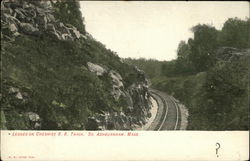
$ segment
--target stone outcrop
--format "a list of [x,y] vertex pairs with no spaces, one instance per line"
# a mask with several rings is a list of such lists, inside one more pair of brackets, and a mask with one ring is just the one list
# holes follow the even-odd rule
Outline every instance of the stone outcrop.
[[72,41],[76,39],[85,38],[87,37],[82,34],[73,26],[69,24],[64,24],[56,20],[53,14],[54,13],[54,9],[52,5],[53,1],[23,1],[5,0],[1,2],[1,24],[3,29],[9,30],[9,35],[2,35],[3,38],[11,39],[12,36],[19,36],[20,33],[37,36],[45,32],[50,34],[59,40],[67,40]]
[[90,125],[88,126],[89,130],[97,129],[104,130],[120,129],[127,130],[134,129],[146,123],[147,118],[151,116],[150,110],[152,106],[150,99],[150,96],[148,90],[148,81],[145,76],[144,72],[140,70],[136,67],[134,67],[135,73],[137,73],[137,77],[138,82],[135,82],[125,89],[124,85],[124,81],[121,75],[117,71],[105,68],[101,65],[88,62],[87,65],[89,70],[94,73],[98,76],[103,76],[106,72],[111,81],[110,93],[115,100],[119,101],[120,99],[124,101],[125,108],[121,112],[115,111],[103,111],[94,115],[93,117],[89,118]]
[[116,99],[114,100],[118,100],[123,93],[124,95],[123,89],[124,91],[124,86],[123,84],[121,75],[117,72],[113,70],[112,69],[109,73],[109,76],[112,80],[112,92],[111,92],[113,96]]
[[105,68],[101,66],[90,62],[88,62],[87,65],[89,70],[94,73],[98,76],[102,76],[105,72],[108,72],[104,69]]
[[[10,105],[6,104],[8,105],[4,104],[1,110],[1,129],[7,129],[7,124],[12,124],[12,127],[21,126],[17,128],[20,128],[24,130],[27,129],[33,130],[40,129],[41,127],[41,119],[39,115],[37,113],[30,111],[30,108],[26,106],[28,106],[31,105],[29,101],[29,96],[27,93],[16,87],[10,86],[7,93],[9,95],[8,97],[12,102],[18,106],[20,105],[24,105],[25,108],[23,110],[19,109],[18,112],[16,110],[15,115],[17,122],[13,123],[14,122],[7,122],[10,120],[9,117],[10,116],[8,112],[10,111],[9,107]],[[31,107],[34,108],[36,107]],[[7,116],[6,114],[7,112]]]
[[[8,128],[8,123],[12,129],[46,129],[48,125],[52,129],[68,129],[72,128],[94,130],[131,130],[146,123],[146,118],[150,116],[150,112],[151,104],[148,89],[148,81],[145,76],[144,72],[135,67],[129,66],[129,71],[125,74],[116,68],[126,66],[119,59],[115,58],[118,62],[111,64],[107,67],[101,64],[94,63],[97,56],[108,53],[107,57],[113,58],[114,53],[106,49],[101,43],[90,44],[97,41],[89,34],[80,32],[74,25],[61,22],[55,13],[57,9],[55,3],[60,3],[60,1],[52,1],[10,0],[5,0],[1,2],[1,23],[2,27],[1,34],[1,39],[7,44],[16,43],[15,40],[18,36],[22,37],[34,39],[34,37],[41,38],[46,37],[44,41],[47,41],[47,37],[51,37],[58,41],[76,41],[79,39],[87,39],[89,40],[77,42],[87,42],[80,47],[90,51],[93,47],[104,51],[97,54],[89,52],[88,62],[80,67],[72,63],[76,66],[75,70],[79,69],[86,72],[84,76],[89,75],[94,80],[98,80],[98,87],[96,87],[96,91],[92,92],[93,96],[100,96],[99,91],[106,97],[100,98],[100,102],[104,101],[107,105],[101,111],[98,107],[91,109],[99,105],[94,101],[97,99],[83,100],[89,103],[82,107],[77,106],[75,110],[70,110],[71,104],[69,100],[67,106],[61,102],[57,102],[56,96],[62,91],[55,89],[54,91],[53,100],[38,102],[36,94],[41,92],[41,87],[34,90],[32,86],[26,87],[26,83],[23,87],[15,83],[5,86],[5,94],[7,94],[8,101],[5,100],[5,107],[1,112],[3,128]],[[78,108],[85,112],[82,117],[81,121],[70,124],[69,121],[74,122],[75,112]],[[74,95],[72,86],[66,96]],[[54,114],[49,116],[46,107],[50,107],[48,111]],[[52,74],[57,77],[57,70],[52,67],[56,71]],[[33,64],[27,60],[27,63],[33,67]],[[25,67],[24,72],[30,72]],[[63,83],[67,85],[75,82]],[[93,86],[91,89],[95,89],[95,85],[89,84]],[[42,106],[41,102],[46,106],[40,107],[35,106]],[[126,77],[131,74],[133,78]],[[77,91],[82,89],[74,87]],[[57,57],[63,56],[57,53]],[[46,109],[42,113],[40,109]],[[67,112],[73,115],[69,117]],[[21,46],[25,49],[28,46]],[[9,103],[11,100],[11,106]],[[10,119],[12,117],[15,119]]]
[[30,126],[34,129],[39,129],[41,127],[40,120],[41,122],[39,115],[33,112],[29,112],[25,113],[26,117],[27,115],[29,119],[31,125]]

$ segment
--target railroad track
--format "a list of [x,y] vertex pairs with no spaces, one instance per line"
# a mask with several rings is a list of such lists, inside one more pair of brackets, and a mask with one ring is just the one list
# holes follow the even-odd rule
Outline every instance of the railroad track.
[[150,90],[152,97],[157,101],[158,107],[158,118],[156,126],[155,125],[154,130],[160,131],[161,130],[178,130],[180,127],[180,122],[181,118],[180,116],[179,107],[175,101],[172,97],[165,94],[159,91],[155,90]]

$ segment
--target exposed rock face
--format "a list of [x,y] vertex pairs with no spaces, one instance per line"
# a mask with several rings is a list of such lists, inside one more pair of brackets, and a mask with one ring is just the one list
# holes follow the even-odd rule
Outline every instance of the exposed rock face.
[[113,70],[112,69],[109,73],[109,77],[111,77],[112,81],[112,92],[111,92],[113,96],[117,101],[123,93],[124,95],[123,88],[124,90],[124,86],[123,84],[121,75],[117,72]]
[[[10,121],[10,117],[9,111],[11,110],[7,108],[10,108],[8,107],[9,105],[4,104],[1,110],[1,129],[9,129],[7,128],[8,126],[7,125],[11,124],[12,129],[15,128],[23,129],[24,130],[28,129],[33,130],[42,128],[41,127],[41,120],[40,116],[36,113],[35,112],[31,112],[28,106],[30,105],[30,103],[28,97],[29,97],[27,93],[16,87],[11,86],[8,88],[8,92],[9,98],[12,102],[10,103],[14,104],[13,103],[17,105],[17,106],[22,105],[24,105],[25,109],[21,110],[20,108],[18,112],[16,110],[14,113],[15,118],[13,119],[18,121],[14,122]],[[0,98],[2,99],[2,95]],[[34,108],[36,107],[31,107]]]
[[87,65],[89,70],[94,73],[98,76],[102,76],[106,71],[102,66],[95,64],[94,64],[90,62],[88,62]]
[[22,100],[23,98],[23,97],[18,88],[11,87],[9,90],[10,95],[11,94],[15,94],[15,97],[18,99]]
[[[86,104],[75,106],[71,105],[74,99],[68,101],[66,106],[63,101],[57,102],[57,97],[60,93],[65,98],[74,98],[73,96],[75,91],[86,90],[71,86],[74,82],[65,83],[68,79],[64,82],[63,85],[69,86],[66,94],[56,88],[53,92],[52,100],[48,101],[46,96],[42,102],[38,98],[36,94],[42,91],[40,87],[34,90],[32,86],[28,86],[20,87],[19,84],[12,83],[5,87],[5,93],[8,100],[4,102],[6,107],[1,112],[3,128],[12,127],[9,129],[46,129],[49,123],[50,129],[68,129],[72,128],[94,130],[100,129],[103,130],[131,130],[146,123],[146,117],[150,117],[150,112],[151,104],[148,89],[148,81],[145,76],[144,72],[135,67],[129,66],[129,73],[123,73],[116,68],[126,66],[121,62],[117,62],[107,67],[101,64],[92,63],[97,59],[93,55],[107,54],[107,58],[113,58],[112,52],[107,52],[105,47],[100,47],[100,53],[89,53],[89,60],[85,61],[87,64],[80,67],[70,61],[70,63],[75,65],[74,71],[80,68],[83,70],[86,77],[92,78],[99,83],[93,84],[89,83],[85,86],[89,85],[93,91],[91,96],[100,96],[105,95],[105,97],[100,98],[100,102],[105,102],[102,111],[97,107],[94,109],[98,101],[84,98],[80,101],[87,102]],[[27,39],[36,37],[47,38],[42,41],[48,41],[47,37],[54,37],[56,42],[74,44],[74,41],[81,43],[86,41],[86,46],[81,46],[81,49],[90,50],[94,48],[98,49],[101,43],[91,44],[94,40],[90,34],[78,31],[76,27],[70,24],[61,22],[54,12],[59,8],[53,7],[55,3],[61,3],[58,1],[5,0],[1,2],[1,23],[2,27],[1,34],[1,39],[10,44],[9,42],[15,42],[17,36],[20,36],[20,40],[24,34]],[[85,118],[78,122],[74,122],[75,116],[82,110],[80,118]],[[58,68],[53,66],[53,76],[57,76]],[[79,93],[79,99],[88,94]],[[42,109],[46,112],[41,112],[41,102],[45,105]],[[27,64],[31,65],[33,70],[33,64],[27,60]],[[41,67],[34,68],[34,73]],[[129,79],[128,74],[131,74],[133,78]],[[23,69],[27,73],[31,69]],[[99,85],[95,91],[95,84]],[[73,43],[69,42],[60,42],[63,41],[73,41]],[[59,52],[58,57],[63,57]],[[25,49],[28,46],[21,46]],[[46,107],[51,107],[48,111]],[[46,115],[50,112],[54,114]],[[73,115],[68,116],[68,112]],[[75,107],[72,111],[71,106]],[[11,106],[8,104],[11,100]],[[9,63],[14,66],[13,62]],[[114,60],[120,60],[116,58]],[[87,39],[83,41],[80,40]],[[89,73],[91,72],[95,75]],[[10,119],[12,117],[15,119]]]
[[61,22],[57,22],[53,14],[54,10],[51,1],[18,1],[6,0],[1,2],[1,24],[3,29],[9,29],[11,35],[5,35],[2,37],[9,38],[13,35],[19,37],[20,33],[37,36],[38,35],[45,31],[51,34],[56,38],[60,40],[68,40],[72,41],[76,39],[87,38],[79,32],[75,27],[70,25],[66,25]]
[[127,130],[136,128],[146,123],[146,118],[151,116],[150,110],[152,106],[151,104],[150,97],[148,90],[148,81],[145,76],[144,72],[140,70],[136,67],[134,67],[136,73],[137,73],[139,81],[134,83],[127,88],[124,87],[123,79],[120,74],[116,71],[108,69],[105,70],[103,66],[89,62],[87,64],[90,71],[94,73],[98,76],[102,76],[104,73],[108,73],[107,76],[110,77],[111,81],[110,93],[117,102],[121,98],[124,102],[125,106],[124,110],[119,112],[117,111],[103,111],[102,113],[98,113],[93,117],[89,118],[90,125],[89,130],[97,129],[104,130],[109,130],[116,129]]
[[39,32],[38,28],[34,27],[32,24],[26,23],[20,23],[19,25],[21,29],[21,31],[25,33],[26,34],[30,34],[30,35],[34,34],[38,34],[38,30]]
[[30,123],[34,130],[35,129],[39,129],[41,126],[40,122],[40,118],[39,115],[33,112],[28,112],[24,114],[27,115],[29,119]]

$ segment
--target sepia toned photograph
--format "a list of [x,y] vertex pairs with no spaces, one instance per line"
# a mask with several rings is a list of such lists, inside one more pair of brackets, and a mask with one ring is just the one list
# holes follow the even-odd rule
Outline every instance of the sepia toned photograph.
[[35,161],[90,160],[94,161],[107,160],[119,161],[172,160],[249,160],[249,143],[250,59],[250,32],[249,1],[212,1],[89,1],[67,0],[1,0],[1,90],[0,94],[1,108],[1,118],[0,160],[7,161],[22,161],[26,160]]
[[36,0],[2,0],[1,6],[1,130],[100,130],[153,131],[176,130],[221,131],[249,131],[249,115],[250,35],[249,2],[194,2],[110,1]]

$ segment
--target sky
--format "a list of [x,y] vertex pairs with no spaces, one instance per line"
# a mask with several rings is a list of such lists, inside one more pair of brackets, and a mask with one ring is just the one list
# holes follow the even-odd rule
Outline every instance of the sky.
[[186,41],[194,36],[190,29],[197,24],[210,24],[220,30],[223,26],[223,23],[229,18],[237,17],[245,20],[249,15],[249,2],[227,2],[223,1],[217,2],[186,2],[148,1],[81,1],[80,3],[86,29],[95,39],[103,43],[108,48],[117,53],[120,57],[125,58],[129,57],[136,58],[142,58],[162,60],[171,60],[176,58],[178,45],[181,40]]

